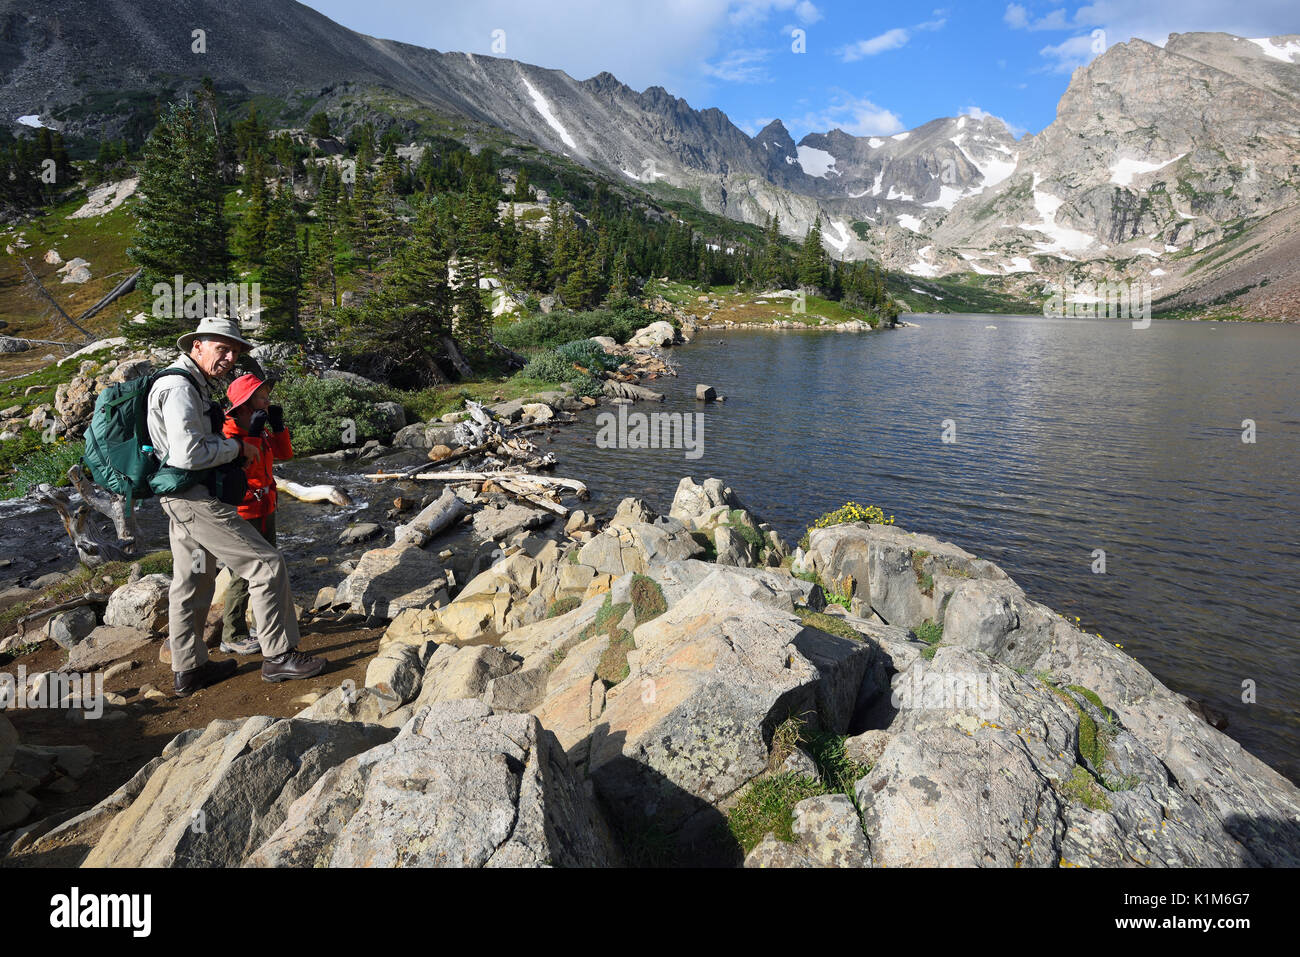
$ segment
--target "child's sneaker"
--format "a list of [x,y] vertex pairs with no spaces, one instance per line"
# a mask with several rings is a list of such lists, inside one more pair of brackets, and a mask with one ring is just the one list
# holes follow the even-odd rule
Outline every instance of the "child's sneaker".
[[220,651],[230,654],[246,655],[260,654],[261,650],[260,645],[256,637],[250,636],[229,641],[223,640],[220,644]]

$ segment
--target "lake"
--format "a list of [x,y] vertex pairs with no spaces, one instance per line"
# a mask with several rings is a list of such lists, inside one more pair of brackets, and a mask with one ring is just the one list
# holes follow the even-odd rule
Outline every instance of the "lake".
[[[669,395],[662,411],[704,412],[702,457],[687,459],[685,450],[598,449],[595,416],[556,434],[557,473],[583,479],[597,498],[636,494],[666,512],[680,476],[720,477],[793,544],[815,517],[848,501],[878,505],[902,527],[949,540],[1004,567],[1031,596],[1123,647],[1170,687],[1228,714],[1230,735],[1293,780],[1300,780],[1300,524],[1300,370],[1300,326],[1156,321],[1143,330],[1121,321],[993,316],[912,316],[919,326],[880,334],[744,331],[707,332],[670,354],[681,376],[649,384]],[[720,405],[696,405],[695,383],[709,383],[728,399]],[[1105,551],[1105,574],[1093,573],[1097,548]],[[1244,682],[1253,682],[1255,703],[1243,702]]]

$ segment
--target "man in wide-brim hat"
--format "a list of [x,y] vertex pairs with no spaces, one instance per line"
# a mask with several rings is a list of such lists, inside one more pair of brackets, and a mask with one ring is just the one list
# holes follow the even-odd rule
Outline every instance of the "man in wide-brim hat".
[[150,388],[147,426],[152,444],[162,463],[158,478],[170,491],[159,491],[161,507],[169,518],[173,571],[170,599],[169,636],[176,695],[183,697],[229,676],[238,668],[235,660],[210,661],[202,636],[213,596],[218,559],[231,569],[232,574],[247,581],[251,607],[263,656],[262,677],[272,682],[316,676],[325,668],[326,661],[297,652],[299,634],[286,565],[282,554],[240,518],[234,506],[220,502],[214,491],[213,471],[242,457],[253,462],[261,452],[256,444],[222,435],[224,412],[211,398],[210,383],[228,373],[251,343],[241,337],[237,321],[222,317],[203,318],[195,331],[176,340],[182,354],[171,367],[187,374],[163,376]]

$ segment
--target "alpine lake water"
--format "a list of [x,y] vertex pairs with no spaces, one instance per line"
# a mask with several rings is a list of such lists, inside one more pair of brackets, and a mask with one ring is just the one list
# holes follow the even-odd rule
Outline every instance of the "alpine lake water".
[[[935,535],[1001,565],[1031,596],[1125,649],[1166,684],[1228,716],[1228,734],[1292,780],[1300,780],[1300,443],[1300,326],[1248,323],[1154,321],[1143,330],[1126,321],[1028,317],[923,315],[906,317],[919,326],[882,333],[704,331],[686,347],[670,350],[680,376],[649,383],[668,396],[662,407],[639,403],[628,412],[701,413],[702,429],[679,449],[599,448],[596,416],[556,434],[557,473],[583,479],[596,499],[637,495],[666,512],[681,476],[717,476],[793,544],[819,515],[850,501],[879,506],[904,529]],[[696,383],[712,385],[727,401],[708,405],[694,401]]]

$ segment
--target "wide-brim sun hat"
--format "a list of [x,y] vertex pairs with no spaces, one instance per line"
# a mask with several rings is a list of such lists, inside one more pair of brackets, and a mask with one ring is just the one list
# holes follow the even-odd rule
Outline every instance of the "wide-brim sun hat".
[[255,344],[243,338],[240,334],[239,323],[235,320],[223,317],[205,317],[200,322],[198,327],[194,332],[186,333],[178,338],[177,345],[182,352],[188,352],[190,346],[195,339],[208,336],[217,336],[238,343],[247,349],[255,348]]

